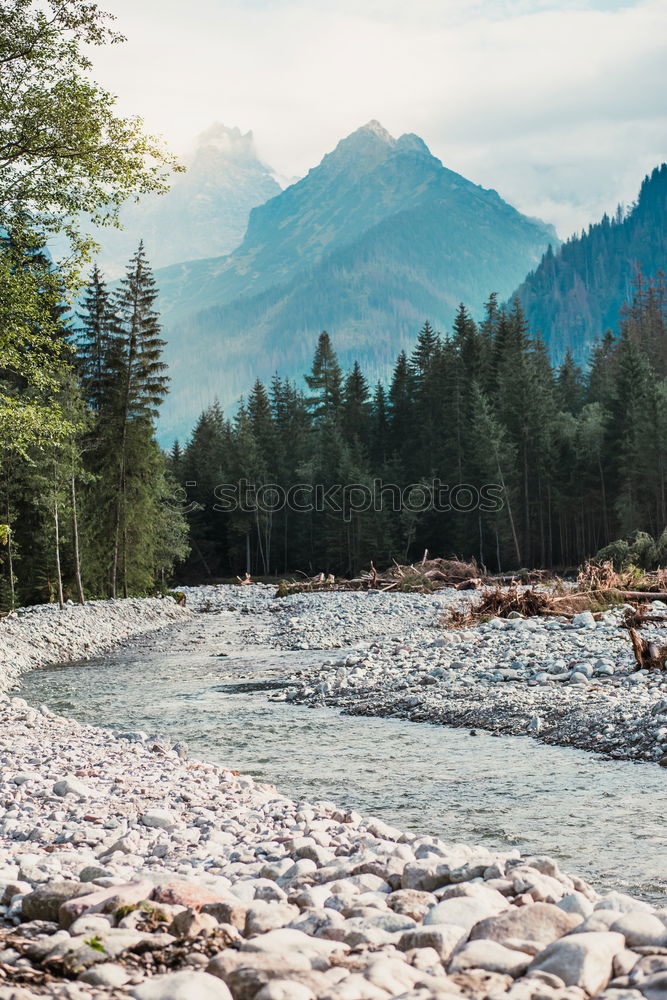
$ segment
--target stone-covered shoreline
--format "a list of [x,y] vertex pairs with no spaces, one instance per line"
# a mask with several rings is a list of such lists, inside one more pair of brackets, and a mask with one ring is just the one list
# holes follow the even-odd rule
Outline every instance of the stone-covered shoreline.
[[0,1000],[29,1000],[44,996],[81,1000],[127,996],[141,1000],[450,1000],[461,997],[518,1000],[577,1000],[600,995],[612,1000],[659,1000],[667,988],[667,911],[613,891],[602,896],[547,858],[523,858],[400,831],[327,802],[291,802],[271,787],[215,765],[189,760],[184,751],[141,733],[110,733],[30,708],[20,697],[0,702],[1,817],[0,822]]
[[190,619],[193,614],[192,610],[179,606],[171,597],[161,598],[112,599],[89,601],[84,606],[68,602],[63,610],[53,604],[31,606],[18,609],[0,620],[0,691],[6,690],[25,670],[88,658],[108,652],[128,640],[145,633]]
[[[80,724],[4,695],[0,697],[0,1000],[131,998],[142,1000],[581,1000],[662,1000],[667,994],[667,906],[657,907],[618,892],[599,893],[580,879],[561,872],[555,860],[448,842],[444,839],[404,832],[327,802],[290,801],[271,787],[217,765],[189,760],[186,748],[142,732],[115,733]],[[438,622],[451,597],[332,595],[275,601],[269,588],[207,588],[206,610],[244,615],[244,638],[281,647],[338,649],[354,641],[357,649],[296,681],[286,697],[366,711],[377,696],[377,709],[390,715],[404,698],[406,714],[453,706],[493,729],[492,708],[503,724],[545,739],[557,711],[570,728],[553,742],[573,741],[573,730],[596,719],[604,737],[625,739],[625,713],[652,720],[650,741],[637,757],[662,752],[663,679],[633,674],[625,637],[613,613],[600,622],[493,624],[463,633],[445,633]],[[174,604],[165,614],[153,607],[154,628],[187,614]],[[93,639],[80,621],[76,649]],[[65,662],[68,651],[65,622],[59,640]],[[32,612],[18,617],[27,623],[46,620]]]

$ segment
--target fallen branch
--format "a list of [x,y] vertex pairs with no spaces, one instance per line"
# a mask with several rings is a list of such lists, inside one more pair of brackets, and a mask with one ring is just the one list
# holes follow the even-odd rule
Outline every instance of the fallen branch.
[[638,590],[636,591],[619,591],[620,596],[629,601],[642,601],[655,600],[667,602],[667,592],[661,591],[662,592],[643,590]]

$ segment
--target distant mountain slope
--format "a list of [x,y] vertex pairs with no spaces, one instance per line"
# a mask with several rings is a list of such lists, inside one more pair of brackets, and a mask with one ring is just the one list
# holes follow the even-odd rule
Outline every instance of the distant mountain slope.
[[378,374],[384,374],[400,348],[412,342],[425,317],[447,329],[461,300],[476,312],[492,290],[506,297],[557,236],[551,226],[523,216],[499,197],[445,168],[416,135],[395,139],[374,121],[340,142],[307,176],[252,212],[244,242],[229,257],[190,262],[157,272],[173,385],[162,420],[164,437],[187,432],[201,407],[217,396],[225,406],[235,401],[257,375],[268,380],[275,371],[299,379],[309,364],[319,331],[328,328],[345,365],[357,357]]
[[548,250],[538,268],[516,289],[532,329],[541,332],[554,358],[559,362],[569,347],[578,361],[586,362],[593,342],[609,328],[616,329],[623,304],[631,298],[633,279],[638,266],[645,276],[654,276],[658,270],[667,270],[667,164],[663,163],[643,181],[637,201],[627,214],[618,213],[612,220],[607,216],[579,236],[572,237],[555,252]]
[[185,159],[186,173],[176,175],[168,194],[148,196],[136,204],[127,205],[121,213],[124,230],[100,230],[97,237],[103,248],[97,259],[100,266],[111,278],[123,272],[126,261],[143,238],[153,267],[162,267],[176,262],[231,253],[243,240],[251,210],[279,193],[281,189],[270,168],[257,158],[252,131],[242,134],[239,129],[216,124],[197,138],[195,151]]

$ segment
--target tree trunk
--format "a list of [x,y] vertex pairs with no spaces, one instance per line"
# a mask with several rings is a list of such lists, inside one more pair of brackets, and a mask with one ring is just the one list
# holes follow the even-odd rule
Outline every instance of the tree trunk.
[[264,569],[264,574],[269,576],[270,570],[270,528],[268,519],[271,516],[266,512],[263,517],[265,518],[263,527],[261,544],[262,558]]
[[604,479],[604,471],[602,467],[602,459],[598,451],[598,471],[600,474],[600,492],[602,495],[602,530],[604,534],[604,542],[607,546],[611,540],[609,536],[609,520],[607,516],[607,491]]
[[552,509],[552,500],[551,483],[548,484],[547,499],[547,514],[548,546],[548,558],[547,565],[552,566],[553,564],[553,532]]
[[520,548],[512,511],[508,490],[506,488],[505,481],[500,463],[500,459],[497,448],[494,448],[498,472],[503,493],[506,499],[507,509],[518,565],[520,568],[522,563]]
[[647,640],[640,636],[634,628],[630,628],[629,631],[634,654],[637,665],[637,669],[646,669],[650,670],[655,669],[664,671],[667,664],[667,645],[659,646],[657,643]]
[[196,553],[201,561],[205,569],[207,575],[209,579],[212,579],[211,571],[209,566],[201,551],[200,547],[195,537],[192,535],[192,543]]
[[288,518],[287,509],[285,508],[284,514],[283,537],[283,572],[287,573],[288,565],[288,550],[289,552],[288,543],[289,539],[288,532]]
[[267,574],[266,557],[265,559],[264,548],[262,538],[262,532],[259,519],[259,511],[256,509],[255,515],[258,544],[258,549],[262,567],[265,575]]
[[125,492],[123,489],[123,533],[122,558],[122,571],[123,597],[127,599],[128,595],[127,564],[127,524],[126,511]]
[[111,597],[116,598],[118,573],[123,501],[125,480],[125,455],[127,431],[127,420],[125,419],[123,425],[123,431],[121,441],[120,469],[119,474],[114,535],[114,541],[111,580]]
[[54,462],[54,503],[53,507],[54,525],[55,559],[58,601],[61,610],[64,609],[64,599],[62,581],[61,567],[59,545],[60,541],[59,526],[59,515],[57,493],[57,486],[56,467]]
[[78,598],[80,604],[85,604],[85,598],[82,583],[81,575],[78,524],[77,506],[75,478],[73,474],[70,481],[72,510],[72,526],[74,569]]
[[6,519],[8,531],[7,543],[8,561],[8,567],[10,590],[10,595],[11,609],[15,608],[15,590],[13,568],[13,557],[12,534],[10,518],[9,496],[7,492],[6,499]]
[[524,440],[522,452],[523,456],[523,482],[524,504],[524,553],[527,563],[531,563],[531,555],[532,549],[530,527],[530,511],[529,488],[529,467],[526,442]]
[[485,559],[484,561],[483,540],[483,529],[481,512],[478,512],[478,521],[479,543],[479,550],[480,566],[484,572]]
[[[129,339],[127,361],[127,370],[125,379],[123,405],[121,413],[122,425],[122,430],[120,452],[119,489],[116,510],[116,522],[115,526],[111,589],[112,598],[116,597],[121,529],[121,516],[125,517],[126,512],[124,508],[126,481],[126,458],[128,427],[133,370],[136,348],[133,329]],[[135,313],[136,311],[136,296],[135,298]]]

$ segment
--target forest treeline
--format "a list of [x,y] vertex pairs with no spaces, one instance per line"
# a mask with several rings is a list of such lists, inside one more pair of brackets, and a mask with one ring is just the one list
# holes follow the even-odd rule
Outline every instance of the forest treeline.
[[[75,315],[65,308],[61,280],[36,236],[26,229],[0,237],[0,260],[8,280],[18,274],[27,301],[39,300],[39,356],[49,375],[6,367],[0,371],[8,414],[28,419],[41,398],[48,400],[48,421],[37,436],[21,432],[21,421],[0,420],[1,496],[0,600],[4,609],[34,601],[145,594],[167,587],[171,578],[203,581],[242,573],[277,575],[296,571],[353,574],[366,565],[412,560],[424,551],[475,558],[490,570],[575,565],[616,539],[644,532],[659,538],[667,521],[667,283],[661,272],[652,280],[639,275],[619,331],[600,340],[586,374],[568,357],[554,368],[542,341],[531,334],[518,301],[502,307],[492,294],[479,324],[460,306],[450,335],[441,336],[426,322],[410,355],[399,354],[390,383],[370,387],[359,364],[343,373],[328,333],[321,334],[304,389],[276,374],[268,388],[258,380],[231,418],[215,403],[201,415],[188,442],[165,454],[156,443],[155,422],[168,387],[154,281],[143,247],[139,247],[118,287],[111,291],[95,267]],[[39,392],[28,378],[48,380]]]
[[[165,459],[154,438],[154,420],[166,387],[154,286],[142,250],[132,259],[119,292],[108,296],[97,274],[79,321],[74,315],[84,273],[96,249],[89,228],[117,225],[119,208],[128,198],[168,190],[171,171],[180,168],[159,140],[147,135],[139,118],[118,116],[115,97],[92,79],[91,53],[97,47],[122,43],[111,16],[94,4],[75,0],[7,0],[0,5],[0,407],[0,609],[39,601],[152,592],[186,551],[184,518],[162,501],[171,491]],[[91,300],[101,307],[98,315],[90,311]]]
[[[667,284],[661,272],[653,279],[638,277],[618,332],[608,332],[596,346],[586,373],[567,354],[561,366],[552,366],[544,343],[530,332],[518,301],[502,307],[492,294],[479,324],[460,306],[450,335],[442,337],[426,322],[410,356],[400,353],[389,385],[369,385],[359,364],[343,374],[328,334],[321,334],[305,390],[277,375],[268,387],[258,381],[231,419],[215,404],[204,410],[184,448],[175,442],[168,459],[189,524],[191,552],[180,573],[190,580],[205,580],[241,572],[280,574],[292,571],[354,573],[372,560],[378,565],[411,560],[428,548],[432,553],[473,557],[492,571],[522,566],[574,566],[613,540],[640,531],[659,537],[667,520]],[[336,488],[356,485],[391,499],[356,508],[355,492]],[[297,497],[325,497],[313,510],[281,499],[303,486]],[[435,491],[456,503],[424,503],[424,493]],[[490,485],[503,504],[484,503]],[[402,502],[397,505],[387,485],[399,489]]]
[[[29,388],[25,375],[9,367],[0,370],[0,380],[8,403],[19,404],[24,415],[33,395],[57,426],[20,437],[0,425],[0,516],[3,544],[0,548],[0,607],[5,610],[26,603],[149,594],[165,588],[176,561],[187,556],[187,524],[179,508],[170,503],[175,488],[166,459],[155,438],[155,420],[168,387],[158,315],[153,306],[158,293],[142,245],[128,265],[126,275],[112,294],[95,267],[76,316],[65,308],[61,281],[39,241],[24,228],[20,233],[0,236],[0,260],[39,301],[39,327],[49,384],[39,393]],[[17,309],[13,299],[7,307]]]

